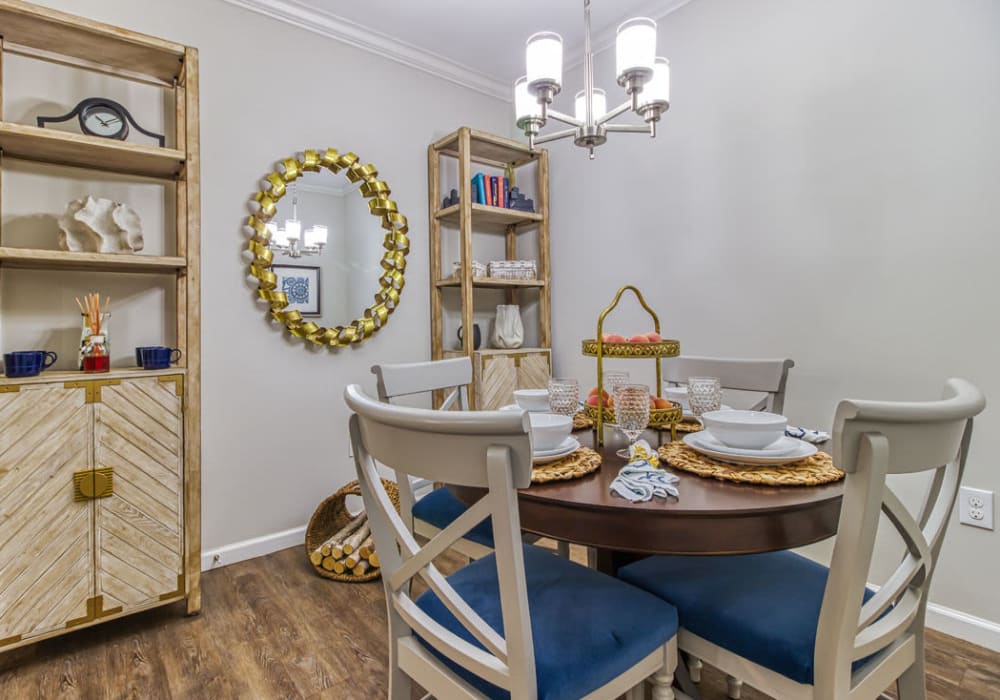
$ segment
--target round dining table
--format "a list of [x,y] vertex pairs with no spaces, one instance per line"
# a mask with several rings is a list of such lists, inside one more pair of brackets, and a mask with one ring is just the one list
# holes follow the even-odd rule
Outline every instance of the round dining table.
[[[519,491],[518,498],[521,529],[533,534],[595,548],[597,569],[613,575],[620,565],[651,554],[722,555],[765,552],[800,547],[836,535],[843,489],[842,482],[818,486],[761,486],[728,482],[705,477],[664,466],[678,477],[679,497],[633,503],[612,493],[609,486],[625,461],[607,444],[597,448],[602,454],[602,465],[596,472],[574,480],[536,484]],[[447,486],[460,501],[470,505],[482,497],[483,490],[451,485]],[[593,445],[592,433],[575,435],[583,445]]]

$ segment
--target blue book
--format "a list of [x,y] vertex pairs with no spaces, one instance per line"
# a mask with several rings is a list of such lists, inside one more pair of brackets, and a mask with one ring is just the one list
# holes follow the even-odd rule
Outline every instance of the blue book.
[[475,174],[472,179],[472,183],[474,190],[474,199],[475,203],[486,204],[484,175],[480,172]]

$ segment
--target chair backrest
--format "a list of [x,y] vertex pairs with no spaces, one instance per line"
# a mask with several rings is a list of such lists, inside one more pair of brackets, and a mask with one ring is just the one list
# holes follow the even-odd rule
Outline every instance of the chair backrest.
[[453,389],[445,398],[440,408],[445,411],[455,405],[460,410],[465,410],[469,407],[468,388],[472,380],[472,362],[468,356],[450,359],[410,363],[374,365],[370,370],[377,376],[377,390],[380,399],[387,402],[397,397],[448,389]]
[[783,407],[788,370],[794,366],[792,359],[735,359],[683,356],[664,360],[662,364],[665,382],[676,385],[686,384],[691,376],[704,376],[719,377],[722,389],[767,393],[766,397],[752,407],[752,410],[767,410],[777,413],[783,412]]
[[[972,433],[973,418],[985,408],[985,398],[977,388],[961,378],[946,381],[943,400],[924,402],[890,402],[843,400],[837,408],[833,437],[833,462],[847,474],[837,536],[818,626],[814,657],[817,691],[823,689],[822,697],[846,697],[852,683],[859,683],[887,655],[908,644],[918,648],[915,638],[922,634],[930,582],[964,470]],[[906,544],[906,553],[896,570],[867,602],[863,601],[881,511]],[[914,517],[886,482],[887,474],[932,472],[928,493],[918,514]],[[852,681],[851,662],[884,651],[859,670]]]
[[[512,697],[533,698],[536,691],[534,659],[515,489],[529,486],[531,475],[531,450],[527,415],[519,412],[448,412],[388,405],[371,399],[355,384],[345,389],[345,400],[353,412],[350,429],[358,478],[379,557],[389,612],[389,637],[391,645],[402,644],[415,633],[447,658],[489,682],[510,691]],[[377,473],[375,460],[394,468],[398,474],[487,489],[486,494],[421,548],[407,523],[396,513]],[[432,561],[487,516],[492,519],[504,634],[497,633],[463,600]],[[410,581],[419,576],[485,650],[470,643],[445,628],[419,608],[411,596]]]

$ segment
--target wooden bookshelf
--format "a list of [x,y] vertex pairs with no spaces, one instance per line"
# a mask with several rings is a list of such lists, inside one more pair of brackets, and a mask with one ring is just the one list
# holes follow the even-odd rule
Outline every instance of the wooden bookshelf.
[[44,270],[72,270],[135,273],[171,273],[184,270],[187,266],[187,258],[176,256],[154,256],[138,254],[110,254],[0,247],[0,267],[9,268]]
[[178,150],[125,142],[7,122],[0,122],[0,149],[5,157],[127,174],[160,178],[173,179],[182,171],[186,158],[185,153]]
[[[527,144],[464,127],[428,146],[428,182],[432,360],[465,353],[474,362],[474,377],[470,400],[473,408],[491,407],[499,394],[484,395],[483,387],[493,382],[504,389],[498,393],[506,395],[511,389],[543,386],[551,365],[551,329],[548,178],[548,153],[543,149],[530,149]],[[444,336],[444,295],[448,289],[457,290],[461,306],[461,326],[472,328],[477,290],[503,290],[506,304],[518,304],[520,293],[538,298],[538,347],[504,355],[511,362],[503,364],[490,361],[497,355],[487,350],[474,352],[471,333],[466,333],[461,351],[446,350]],[[537,280],[509,280],[472,277],[473,232],[503,233],[505,239],[505,256],[508,260],[517,258],[519,234],[527,230],[537,231]],[[535,200],[538,212],[528,212],[484,205],[472,201],[473,162],[500,169],[537,163]],[[446,225],[457,229],[460,243],[461,274],[446,278],[442,269],[442,228]],[[441,160],[445,158],[457,158],[459,204],[442,208]]]

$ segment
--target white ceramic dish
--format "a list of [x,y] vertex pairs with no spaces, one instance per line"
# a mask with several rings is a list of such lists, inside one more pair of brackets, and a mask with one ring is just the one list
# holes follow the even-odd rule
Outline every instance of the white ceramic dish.
[[[792,438],[782,438],[781,443],[788,445],[787,449],[783,448],[763,451],[759,450],[738,450],[730,448],[707,436],[702,432],[685,434],[683,441],[695,451],[718,460],[739,465],[760,466],[780,466],[805,459],[815,454],[818,450],[817,446]],[[784,452],[780,456],[772,453],[776,451]]]
[[569,437],[562,443],[558,449],[542,452],[533,452],[532,464],[544,464],[552,462],[562,458],[574,452],[581,447],[579,441],[572,437]]
[[744,410],[720,410],[705,413],[700,417],[704,425],[718,441],[728,446],[743,449],[762,449],[773,443],[783,436],[787,423],[787,417],[772,413]]
[[532,438],[533,451],[542,452],[557,448],[571,434],[573,421],[572,417],[548,413],[529,413],[530,427]]
[[522,389],[513,391],[514,400],[516,404],[523,409],[532,412],[543,412],[549,410],[549,397],[547,389]]

